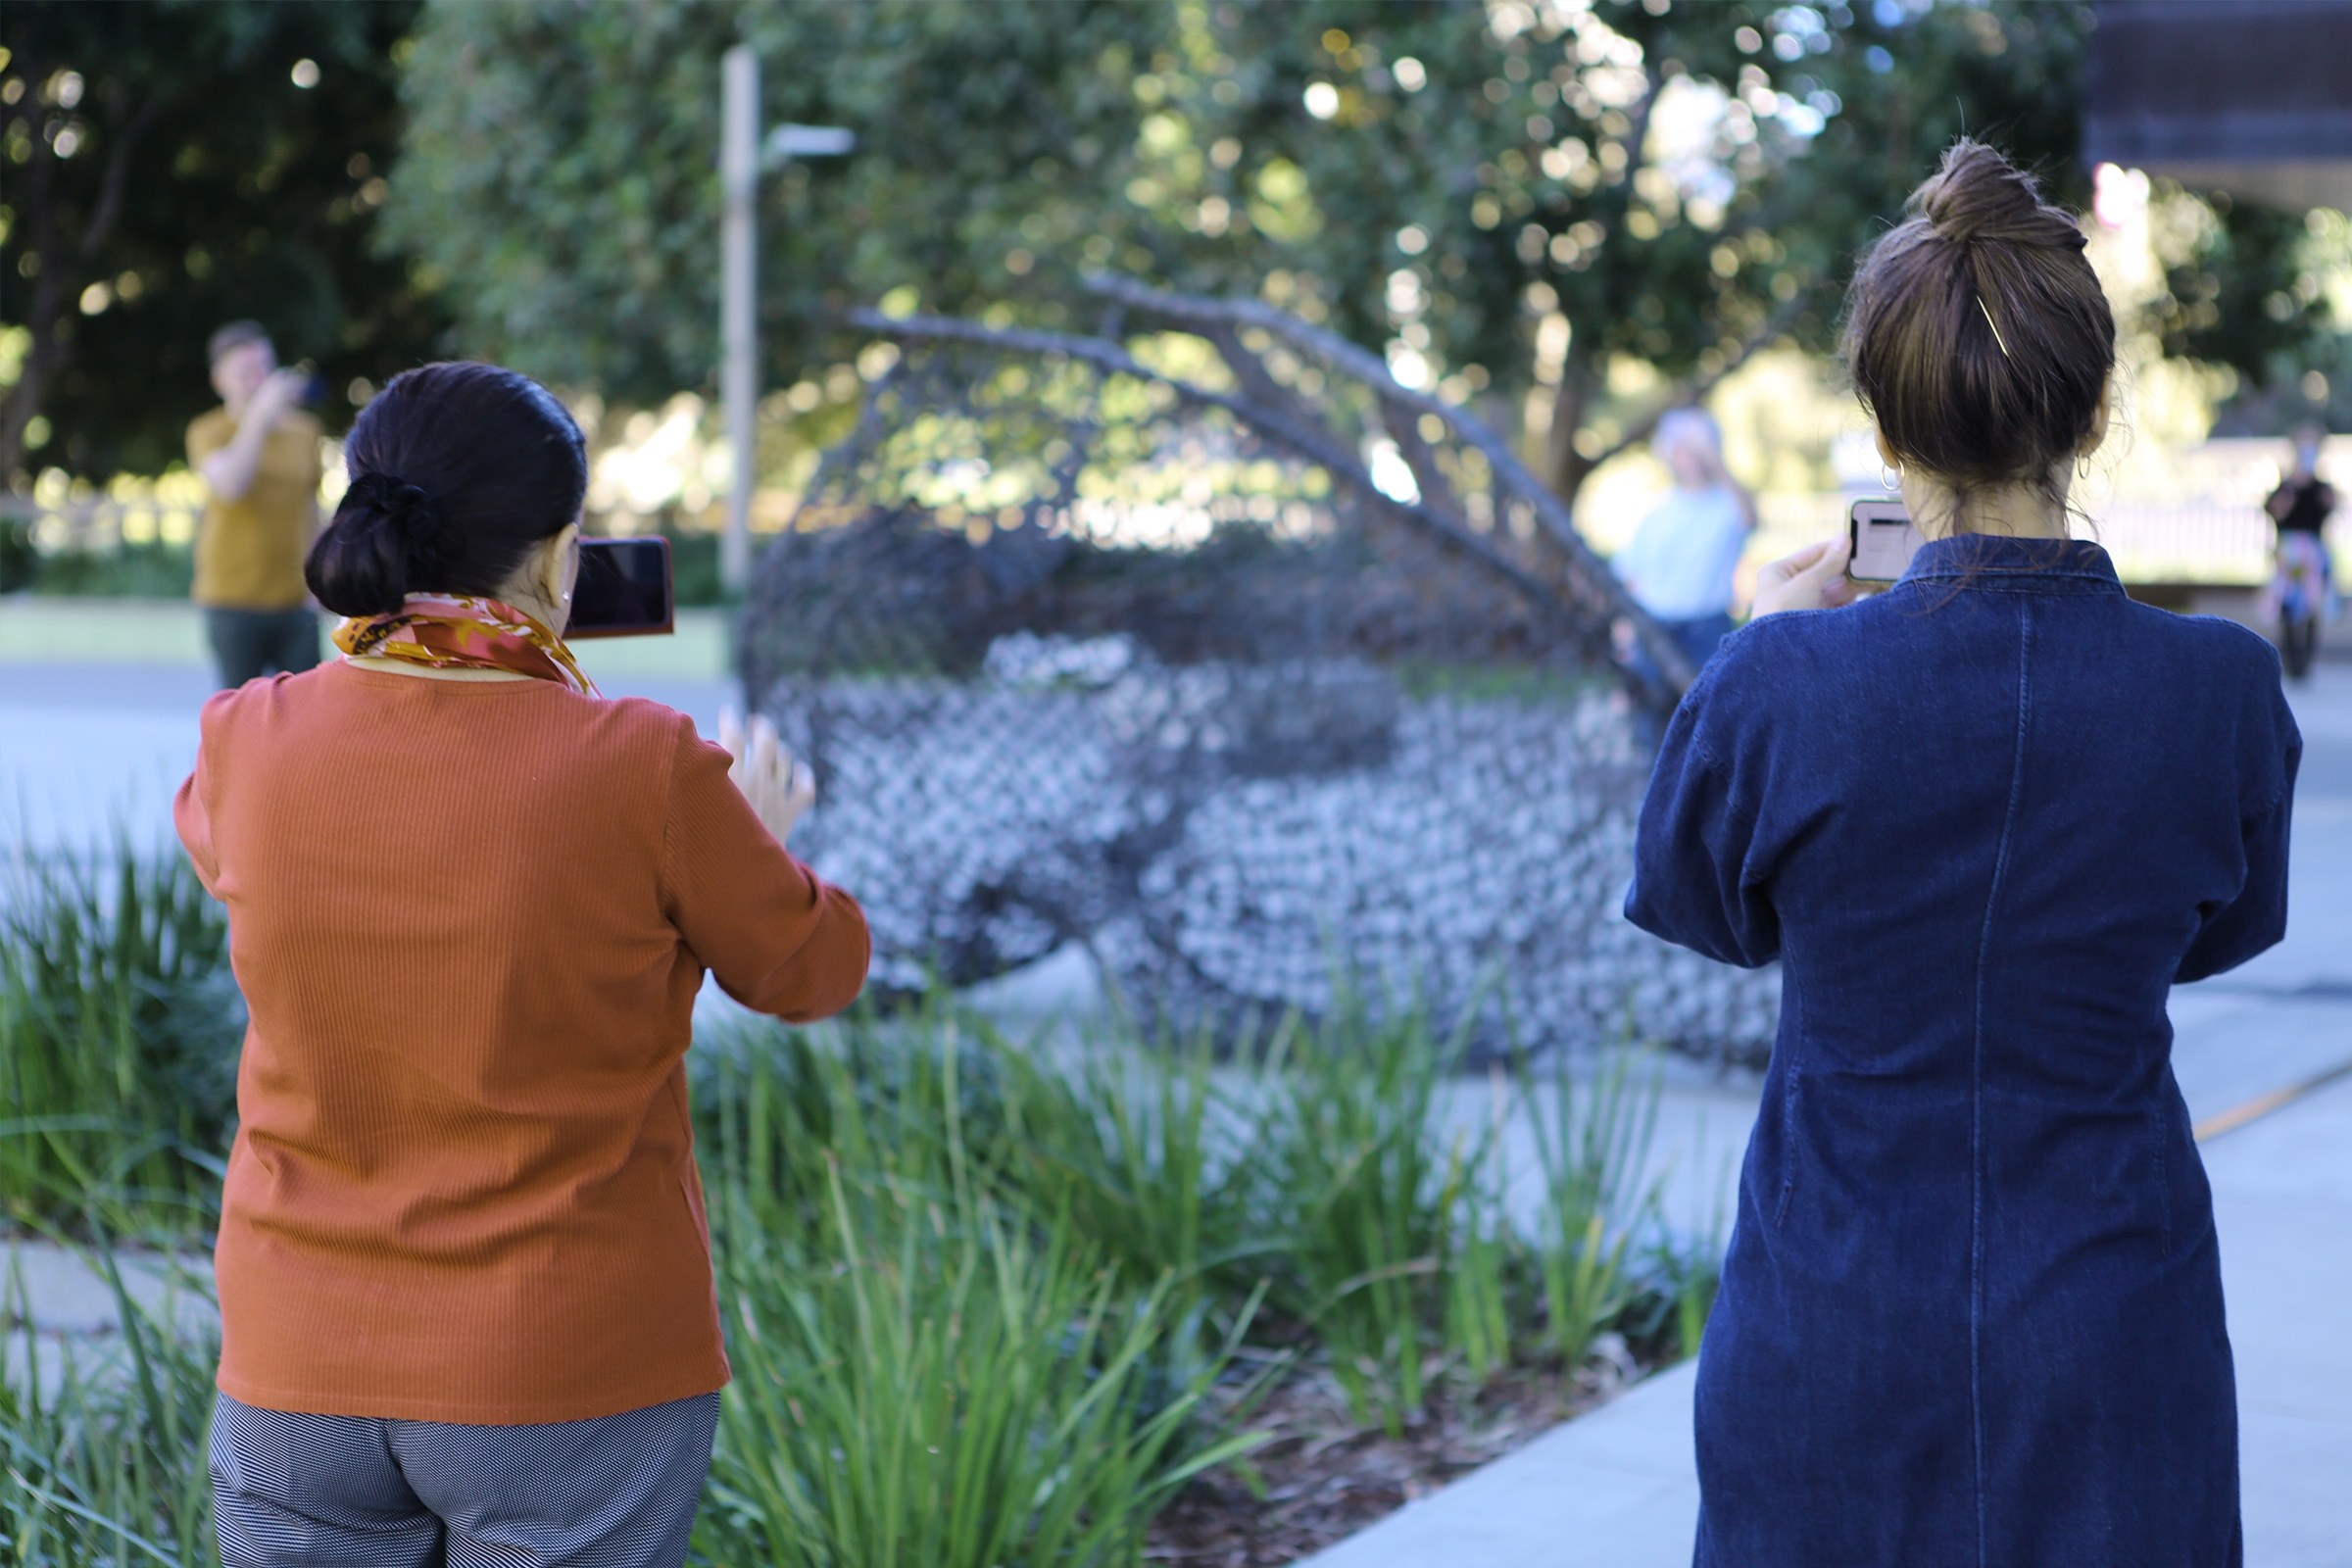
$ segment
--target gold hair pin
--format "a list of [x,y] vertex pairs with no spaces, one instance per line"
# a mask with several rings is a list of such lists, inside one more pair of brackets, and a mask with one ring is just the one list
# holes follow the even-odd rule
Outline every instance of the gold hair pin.
[[2012,358],[1996,321],[1992,317],[1981,294],[1976,297],[1981,311],[1992,331],[1998,347],[2006,360]]

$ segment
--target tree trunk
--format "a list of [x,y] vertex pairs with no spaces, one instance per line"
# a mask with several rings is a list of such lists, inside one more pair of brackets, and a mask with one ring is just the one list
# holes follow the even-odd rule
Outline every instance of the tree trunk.
[[[68,303],[77,299],[82,281],[94,271],[124,205],[130,155],[160,107],[154,97],[134,108],[132,102],[119,96],[106,105],[111,114],[103,121],[107,163],[87,224],[71,247],[60,230],[57,183],[60,160],[37,131],[33,135],[19,216],[31,236],[29,251],[39,259],[24,323],[31,341],[18,381],[0,401],[0,482],[13,477],[24,465],[26,428],[40,412],[49,386],[71,359],[72,342],[60,328],[68,325]],[[30,61],[20,59],[19,68],[27,81],[41,80]]]
[[[17,220],[30,240],[25,252],[38,260],[23,323],[30,338],[18,379],[0,403],[0,484],[11,480],[24,465],[25,428],[39,413],[50,379],[62,368],[66,356],[58,332],[68,288],[74,281],[58,230],[56,190],[57,159],[37,132],[36,119],[31,154],[19,189]],[[20,61],[20,70],[31,72],[31,62]]]
[[1574,441],[1598,387],[1598,368],[1572,339],[1551,404],[1549,427],[1544,440],[1542,478],[1573,513],[1576,497],[1595,465],[1578,451]]

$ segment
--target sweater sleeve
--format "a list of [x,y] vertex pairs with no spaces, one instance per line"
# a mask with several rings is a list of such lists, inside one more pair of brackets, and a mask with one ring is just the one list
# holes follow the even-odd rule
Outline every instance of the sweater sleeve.
[[817,877],[771,836],[729,777],[730,758],[721,748],[698,739],[689,723],[681,724],[664,834],[662,885],[665,912],[699,960],[709,968],[728,995],[749,1007],[796,1023],[828,1016],[847,1008],[862,989],[870,956],[870,938],[863,913],[852,896]]
[[210,803],[213,791],[212,744],[217,712],[234,693],[219,693],[207,702],[200,717],[200,740],[194,768],[175,793],[173,804],[174,826],[199,880],[208,893],[218,898],[219,865],[214,844]]

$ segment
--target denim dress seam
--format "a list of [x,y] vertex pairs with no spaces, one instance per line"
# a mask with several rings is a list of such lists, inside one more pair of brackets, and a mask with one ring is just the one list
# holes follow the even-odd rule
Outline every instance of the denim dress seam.
[[1984,1259],[1984,1076],[1985,985],[1993,928],[2021,797],[2030,712],[2032,626],[2032,602],[2020,604],[2017,714],[2011,784],[1997,847],[1981,938],[1976,977],[1971,1071],[1971,1235],[1969,1317],[1971,1428],[1977,1527],[1977,1561],[1980,1568],[1988,1568],[1982,1365]]
[[2168,1146],[2173,1129],[2174,1117],[2169,1101],[2161,1096],[2156,1109],[2155,1165],[2160,1221],[2160,1256],[2170,1258],[2172,1251],[2172,1208],[2170,1197]]
[[[1782,1127],[1783,1178],[1771,1224],[1775,1230],[1783,1228],[1792,1196],[1796,1172],[1796,1102],[1801,1076],[1801,1068],[1792,1052],[1785,1063],[1780,1108]],[[1799,987],[1784,984],[1784,1004],[1790,1017],[1789,1044],[1801,1039],[1803,1031],[1802,1002]]]

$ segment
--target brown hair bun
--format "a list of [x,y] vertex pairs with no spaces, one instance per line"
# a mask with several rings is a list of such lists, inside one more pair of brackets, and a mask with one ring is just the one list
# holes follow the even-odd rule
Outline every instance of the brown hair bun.
[[2113,315],[2084,254],[2085,238],[2075,216],[2042,201],[2032,177],[1988,145],[1963,138],[1946,152],[1938,170],[1911,195],[1907,218],[1864,254],[1848,292],[1840,350],[1856,392],[1900,462],[1952,486],[1964,510],[1971,490],[2022,482],[2049,487],[2093,431],[2116,355]]
[[1937,236],[1957,245],[1983,240],[2082,251],[2086,238],[2072,216],[2041,201],[2034,178],[1986,144],[1963,139],[1948,150],[1937,172],[1914,190],[1908,209],[1926,218]]

